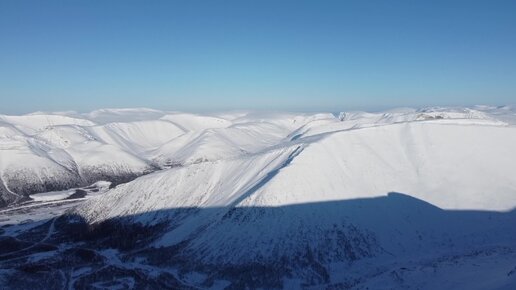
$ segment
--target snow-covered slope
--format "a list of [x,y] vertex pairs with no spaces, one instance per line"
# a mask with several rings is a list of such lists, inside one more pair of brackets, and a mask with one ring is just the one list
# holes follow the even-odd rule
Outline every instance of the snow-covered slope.
[[[388,256],[431,255],[433,251],[443,250],[443,243],[452,243],[444,248],[444,252],[499,243],[513,243],[516,233],[502,224],[516,222],[514,213],[493,217],[480,214],[453,214],[459,210],[482,211],[510,211],[516,207],[516,176],[514,168],[516,157],[516,127],[481,114],[468,117],[451,112],[444,118],[419,119],[411,117],[406,121],[397,121],[386,124],[375,122],[370,126],[333,130],[335,121],[328,118],[314,120],[319,126],[330,125],[326,132],[284,139],[276,145],[257,152],[169,169],[134,180],[80,206],[73,212],[92,224],[114,221],[151,227],[165,223],[167,227],[151,245],[156,248],[173,248],[182,259],[204,265],[246,267],[250,265],[287,265],[296,269],[291,274],[300,279],[326,279],[324,274],[306,273],[307,255],[313,255],[317,265],[330,272],[334,263],[345,263],[374,257],[388,260]],[[471,242],[481,240],[477,246]]]
[[128,151],[140,155],[152,149],[156,148],[185,133],[186,132],[174,124],[170,122],[159,120],[149,120],[147,121],[140,121],[121,123],[111,123],[100,126],[93,126],[89,128],[89,132],[105,142],[123,148]]
[[[500,128],[513,127],[515,113],[511,106],[497,107],[478,106],[473,108],[447,108],[399,109],[378,113],[353,112],[340,114],[338,118],[331,114],[309,114],[241,112],[204,115],[160,111],[149,109],[104,109],[85,114],[70,112],[48,113],[36,113],[20,116],[0,115],[0,143],[1,149],[0,171],[6,203],[25,197],[31,193],[53,190],[60,190],[104,179],[123,181],[159,168],[236,158],[255,154],[274,147],[289,146],[289,142],[319,145],[308,140],[310,136],[321,139],[324,134],[370,127],[381,127],[394,124],[415,124],[405,129],[401,126],[349,134],[350,138],[365,138],[362,145],[353,146],[345,142],[334,146],[343,146],[342,150],[356,150],[355,156],[373,156],[364,149],[375,145],[381,158],[389,158],[402,169],[415,170],[413,165],[398,163],[404,161],[415,163],[426,148],[419,143],[432,141],[424,140],[427,130],[432,134],[436,130],[410,129],[417,123],[431,124],[450,125],[439,127],[439,143],[447,144],[445,134],[457,136],[450,127],[459,126],[454,131],[460,131],[468,125],[475,125],[490,134],[497,134]],[[397,138],[407,142],[412,136],[417,144],[407,143],[392,144],[394,150],[401,150],[410,145],[418,152],[399,161],[400,153],[390,155],[376,142],[389,142]],[[421,189],[416,186],[407,186],[416,183],[417,174],[431,174],[424,172],[412,171],[404,173],[406,179],[398,189]],[[466,136],[478,146],[490,147],[474,139],[474,135],[484,133],[475,131]],[[427,195],[433,190],[432,186],[424,184],[425,190],[417,192]],[[385,135],[380,138],[358,137],[376,133]],[[350,188],[359,183],[345,182]],[[424,175],[421,183],[430,182]],[[343,154],[339,151],[333,155],[337,158]],[[442,150],[458,150],[455,148],[446,148]],[[502,181],[503,186],[513,186]],[[482,129],[484,125],[494,129]],[[372,191],[368,187],[367,194]]]
[[26,198],[31,193],[59,190],[80,186],[102,180],[107,180],[119,183],[162,167],[174,166],[236,157],[245,154],[256,152],[279,143],[295,129],[310,121],[314,117],[307,114],[282,114],[278,113],[271,115],[243,113],[230,113],[210,116],[173,112],[167,112],[149,109],[103,109],[84,114],[73,112],[48,113],[42,112],[19,116],[0,115],[0,176],[2,183],[0,206]]
[[[252,203],[270,200],[276,205],[380,196],[392,191],[409,193],[413,196],[445,209],[474,209],[507,210],[516,206],[516,179],[514,175],[514,160],[516,160],[516,127],[472,125],[461,121],[453,124],[441,121],[413,122],[388,125],[323,134],[311,137],[297,139],[299,143],[305,144],[306,148],[300,156],[274,180],[269,183],[271,192],[257,198]],[[275,194],[278,192],[293,192],[297,195]]]
[[[107,217],[132,214],[147,211],[173,207],[215,207],[231,205],[231,200],[247,192],[249,188],[258,183],[262,184],[258,190],[240,200],[239,206],[278,206],[292,204],[381,196],[391,192],[404,192],[442,208],[450,209],[509,210],[516,206],[516,178],[513,164],[516,159],[516,127],[460,118],[452,121],[444,119],[400,123],[322,133],[280,142],[281,132],[268,143],[265,150],[239,155],[229,153],[236,144],[253,139],[243,133],[260,135],[246,123],[241,128],[239,124],[220,132],[212,129],[205,131],[180,147],[184,150],[191,149],[184,156],[194,156],[201,146],[228,149],[218,160],[167,170],[138,179],[117,189],[104,198],[111,199],[110,204],[116,200],[121,205],[108,210],[98,210]],[[215,196],[225,202],[213,204],[208,196]],[[278,172],[278,164],[290,163]],[[145,188],[152,190],[152,194],[143,194]],[[130,208],[130,204],[139,204],[137,210]],[[273,171],[275,176],[261,180]],[[262,134],[275,131],[269,127]],[[224,140],[229,144],[220,144]],[[196,176],[201,173],[209,174]]]
[[[31,125],[33,116],[2,117],[0,129],[0,170],[2,196],[5,204],[21,199],[25,191],[35,192],[62,189],[123,175],[134,177],[155,169],[161,169],[89,198],[49,226],[46,240],[53,230],[60,244],[68,235],[69,243],[112,249],[95,253],[106,258],[88,265],[83,282],[108,275],[110,282],[117,271],[126,282],[127,278],[160,281],[173,288],[229,286],[235,288],[333,288],[434,288],[437,284],[450,288],[482,285],[487,288],[516,286],[516,227],[516,173],[514,165],[516,158],[516,114],[512,107],[477,107],[471,108],[451,108],[399,109],[376,113],[309,114],[236,112],[201,115],[151,110],[101,110],[88,114],[66,113],[55,114],[59,124]],[[34,195],[45,200],[68,192]],[[475,274],[466,279],[463,268]],[[163,282],[162,276],[175,273]],[[33,228],[45,232],[47,227]]]

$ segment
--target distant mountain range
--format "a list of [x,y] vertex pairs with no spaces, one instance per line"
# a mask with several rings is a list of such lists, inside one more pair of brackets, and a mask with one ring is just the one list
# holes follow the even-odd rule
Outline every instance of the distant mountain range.
[[[38,270],[22,268],[22,263],[45,267],[44,274],[55,273],[55,280],[80,289],[92,286],[105,289],[112,287],[191,289],[276,289],[373,289],[414,288],[512,289],[516,283],[516,109],[510,106],[499,107],[477,106],[469,108],[438,107],[419,109],[399,109],[376,113],[352,112],[318,114],[237,112],[203,115],[142,109],[107,109],[87,113],[37,113],[20,116],[0,116],[0,191],[3,205],[15,209],[31,200],[47,200],[49,195],[40,193],[84,187],[77,197],[84,199],[59,216],[20,228],[5,228],[6,233],[0,245],[12,247],[0,256],[0,266],[17,270],[0,275],[9,286],[23,287],[11,277],[37,277]],[[26,238],[27,230],[44,238],[31,245]],[[54,247],[52,255],[36,258],[49,251],[34,250],[44,244]],[[20,253],[27,256],[18,263],[11,260]],[[74,189],[59,199],[78,193]],[[110,188],[100,180],[112,182]]]

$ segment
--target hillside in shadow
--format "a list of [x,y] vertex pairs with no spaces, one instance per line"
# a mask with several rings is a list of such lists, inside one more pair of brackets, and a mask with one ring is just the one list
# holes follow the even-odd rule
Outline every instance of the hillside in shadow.
[[[420,267],[420,260],[437,265],[451,259],[472,259],[478,256],[503,255],[513,260],[516,268],[516,211],[505,212],[444,210],[425,202],[400,193],[391,193],[382,197],[288,205],[273,207],[171,208],[165,210],[132,214],[89,225],[81,216],[67,214],[12,236],[3,235],[0,239],[0,266],[2,279],[11,289],[23,288],[36,282],[44,289],[61,289],[71,285],[78,289],[125,287],[163,289],[183,289],[227,286],[231,289],[254,288],[283,288],[288,281],[296,281],[298,287],[320,286],[344,289],[362,285],[391,271],[391,266],[410,260]],[[389,282],[411,286],[412,281],[388,276]],[[506,274],[503,283],[516,283],[515,275]]]

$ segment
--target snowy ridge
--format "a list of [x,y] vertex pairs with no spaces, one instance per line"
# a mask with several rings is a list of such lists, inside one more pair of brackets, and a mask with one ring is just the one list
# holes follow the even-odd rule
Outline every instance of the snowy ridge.
[[[153,243],[153,247],[181,247],[180,253],[185,259],[207,265],[236,265],[243,266],[254,263],[277,264],[279,257],[287,257],[289,265],[305,256],[307,246],[320,263],[343,263],[369,257],[420,252],[422,248],[435,249],[442,241],[442,236],[450,236],[449,228],[444,230],[434,223],[427,224],[427,228],[419,228],[426,221],[418,216],[418,212],[444,221],[439,208],[451,210],[512,210],[516,205],[516,179],[512,164],[516,157],[516,128],[490,119],[488,123],[469,122],[477,117],[464,118],[461,114],[458,119],[449,118],[411,121],[364,127],[290,138],[259,152],[235,157],[229,154],[226,159],[189,165],[170,169],[134,180],[80,206],[73,212],[92,224],[101,224],[105,221],[118,220],[125,223],[152,226],[167,223],[169,228]],[[471,246],[464,236],[480,234],[478,228],[463,228],[462,222],[449,220],[449,227],[454,229],[454,247]],[[371,202],[386,199],[374,207],[395,225],[387,231],[369,207]],[[415,226],[406,222],[400,213],[413,217]],[[362,204],[368,212],[357,211],[353,205]],[[492,231],[493,224],[488,223],[481,231]],[[395,212],[390,213],[389,201],[394,201]],[[413,197],[406,197],[389,192],[403,192]],[[408,209],[401,207],[397,202],[411,204]],[[509,242],[516,232],[510,232],[506,237]],[[496,231],[498,239],[505,235]],[[406,237],[399,237],[397,232],[402,232]],[[418,235],[426,238],[418,241]]]
[[65,189],[106,179],[113,181],[127,180],[159,168],[234,158],[256,153],[275,146],[288,146],[288,141],[333,132],[399,123],[416,122],[429,122],[510,127],[515,114],[511,107],[494,108],[485,106],[472,108],[448,108],[402,109],[379,113],[365,113],[361,112],[343,113],[337,118],[331,114],[254,113],[244,112],[203,115],[143,109],[104,109],[85,114],[71,112],[45,113],[41,112],[20,116],[0,116],[0,145],[1,150],[0,172],[6,189],[1,190],[7,195],[11,192],[23,199],[32,193]]
[[[5,220],[24,221],[25,211],[34,212],[40,220],[4,227],[7,237],[0,238],[1,245],[15,248],[0,256],[0,267],[9,267],[10,263],[20,263],[14,272],[0,272],[0,277],[25,277],[28,271],[46,269],[55,274],[48,282],[61,281],[80,288],[97,281],[126,288],[153,285],[157,288],[189,289],[193,288],[275,289],[422,288],[512,288],[516,283],[516,209],[516,176],[513,163],[516,158],[516,126],[513,107],[397,109],[379,113],[304,114],[235,112],[201,115],[150,110],[102,110],[88,114],[67,113],[74,121],[69,124],[30,127],[30,122],[2,123],[1,189],[6,203],[27,197],[19,194],[31,183],[31,193],[43,191],[51,184],[53,192],[32,195],[37,202],[7,209],[0,214]],[[114,187],[105,181],[81,188],[87,181],[111,180],[115,176],[129,176],[136,179]],[[56,247],[49,255],[39,249],[42,243],[50,243]],[[62,274],[63,265],[70,265],[71,280]],[[26,241],[29,234],[42,237],[34,242]],[[55,218],[52,207],[67,213]],[[91,123],[80,125],[76,120],[81,118]]]
[[[346,225],[346,219],[355,219],[346,212],[334,212],[325,220],[325,213],[315,219],[279,210],[269,217],[266,210],[240,210],[244,208],[281,208],[285,206],[381,197],[390,192],[402,192],[445,209],[510,210],[516,206],[516,178],[513,171],[513,162],[516,158],[516,127],[492,127],[413,122],[324,134],[299,139],[260,153],[212,162],[206,162],[167,170],[137,179],[79,207],[76,212],[92,224],[120,218],[147,225],[170,221],[173,229],[156,242],[156,246],[170,246],[189,241],[188,252],[203,253],[203,260],[220,261],[231,263],[275,257],[275,252],[304,251],[288,244],[281,248],[248,247],[245,241],[252,241],[258,244],[276,246],[289,238],[318,241],[322,230],[334,234],[335,221]],[[180,211],[197,208],[202,210],[184,215]],[[368,247],[374,244],[373,240],[356,247]],[[365,241],[368,234],[355,230]],[[251,225],[242,228],[241,219]],[[275,226],[276,219],[286,221]],[[302,227],[306,236],[296,231]],[[219,249],[227,249],[233,253],[224,252]],[[278,228],[271,231],[271,224]],[[246,212],[242,217],[238,212]],[[314,224],[306,223],[313,219]]]
[[[174,166],[235,157],[258,151],[277,144],[295,128],[309,121],[310,115],[276,114],[272,117],[247,113],[223,114],[223,117],[171,112],[165,112],[149,109],[103,109],[85,114],[70,112],[48,113],[39,112],[22,116],[0,116],[0,145],[2,158],[0,162],[0,173],[5,184],[1,194],[6,196],[0,205],[5,205],[15,200],[22,200],[32,193],[59,190],[81,186],[105,179],[118,183],[155,170],[161,167]],[[19,197],[13,200],[12,193]]]

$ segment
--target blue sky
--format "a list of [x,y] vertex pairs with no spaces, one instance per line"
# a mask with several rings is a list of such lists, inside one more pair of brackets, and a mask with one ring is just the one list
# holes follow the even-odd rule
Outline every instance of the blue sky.
[[516,103],[516,1],[209,1],[20,1],[2,0],[0,4],[0,109],[1,113],[66,110],[86,111],[103,107],[150,107],[160,109],[201,111],[235,109],[318,110],[375,109],[400,106],[500,104]]

